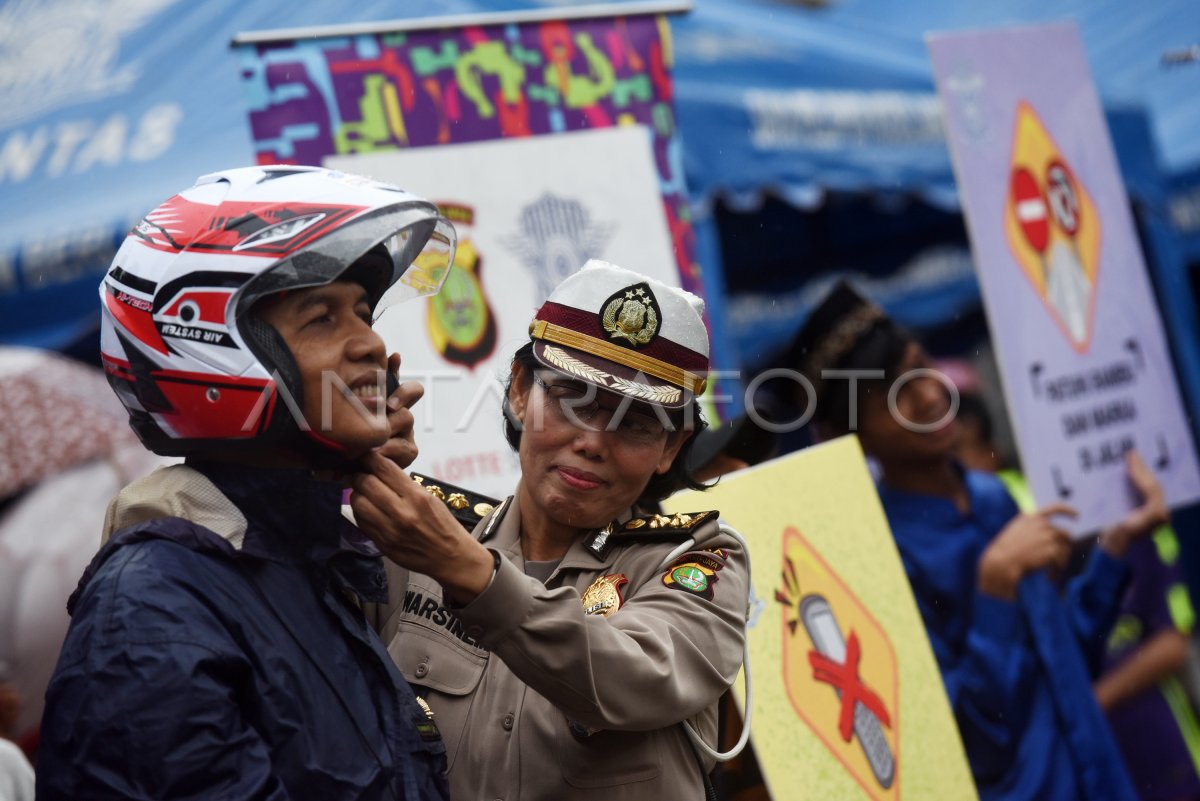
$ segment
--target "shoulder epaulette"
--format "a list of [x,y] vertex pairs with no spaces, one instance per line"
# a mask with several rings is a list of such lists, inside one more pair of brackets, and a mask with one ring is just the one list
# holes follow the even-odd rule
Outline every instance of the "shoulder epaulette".
[[410,477],[425,488],[428,492],[444,502],[458,521],[469,531],[473,530],[478,522],[492,512],[501,502],[496,499],[414,472],[409,472]]
[[603,559],[615,545],[633,541],[642,542],[683,541],[692,536],[692,532],[705,523],[720,516],[717,510],[689,513],[678,513],[671,515],[656,514],[636,516],[623,523],[613,523],[591,535],[584,546],[598,558]]

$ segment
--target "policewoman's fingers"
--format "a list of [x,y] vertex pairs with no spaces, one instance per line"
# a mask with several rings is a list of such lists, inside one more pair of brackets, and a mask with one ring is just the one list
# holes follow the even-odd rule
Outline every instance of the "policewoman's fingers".
[[410,409],[424,396],[424,386],[416,381],[406,381],[398,384],[394,390],[389,396],[387,403],[389,410]]
[[376,477],[395,493],[402,495],[416,485],[403,469],[376,449],[364,455],[360,461],[365,474]]

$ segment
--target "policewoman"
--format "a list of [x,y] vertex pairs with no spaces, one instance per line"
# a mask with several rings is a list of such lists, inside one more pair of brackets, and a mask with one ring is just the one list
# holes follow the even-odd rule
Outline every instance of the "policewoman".
[[392,608],[383,616],[382,634],[394,659],[428,705],[447,746],[452,799],[702,799],[711,762],[690,740],[684,722],[706,745],[715,745],[717,700],[733,683],[742,659],[749,573],[740,540],[719,525],[714,511],[668,516],[643,512],[687,480],[683,472],[691,435],[703,426],[694,397],[703,390],[709,351],[700,298],[633,272],[594,259],[556,288],[530,325],[531,340],[513,358],[506,396],[506,431],[523,468],[515,494],[490,511],[470,533],[458,523],[443,500],[384,458],[371,458],[355,483],[352,507],[359,524],[393,561],[412,572],[391,577]]

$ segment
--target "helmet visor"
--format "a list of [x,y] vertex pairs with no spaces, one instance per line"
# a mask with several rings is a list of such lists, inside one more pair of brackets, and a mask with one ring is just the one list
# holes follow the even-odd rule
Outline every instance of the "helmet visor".
[[250,279],[243,287],[236,302],[236,315],[241,318],[259,299],[282,292],[325,285],[339,278],[362,257],[381,244],[391,261],[381,260],[377,281],[370,281],[371,299],[376,319],[386,308],[409,299],[435,294],[439,291],[452,265],[456,242],[455,232],[451,223],[437,214],[436,206],[420,202],[380,210],[359,218],[284,259]]
[[397,232],[383,243],[392,258],[392,262],[400,272],[392,284],[384,290],[374,308],[374,316],[377,321],[388,308],[413,299],[434,295],[440,291],[452,266],[456,247],[456,232],[449,220],[439,217],[421,222]]

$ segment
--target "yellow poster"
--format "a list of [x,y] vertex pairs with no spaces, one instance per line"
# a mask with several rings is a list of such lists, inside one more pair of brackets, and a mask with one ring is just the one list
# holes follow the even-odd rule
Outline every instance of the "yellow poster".
[[[727,477],[706,493],[679,493],[664,503],[669,513],[703,508],[720,510],[722,518],[742,533],[751,548],[753,594],[749,630],[753,692],[752,741],[772,799],[863,799],[891,801],[902,799],[974,799],[977,795],[935,661],[857,439],[845,437]],[[739,705],[746,707],[739,680]]]

